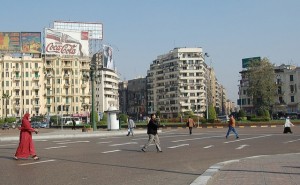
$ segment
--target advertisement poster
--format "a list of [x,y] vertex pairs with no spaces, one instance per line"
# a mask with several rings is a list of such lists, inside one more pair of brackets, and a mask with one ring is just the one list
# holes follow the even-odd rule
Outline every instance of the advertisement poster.
[[45,32],[45,53],[47,54],[68,55],[89,56],[89,55],[88,32],[84,31],[59,30],[53,29],[46,29]]
[[18,32],[0,32],[0,51],[14,51],[19,52],[20,50],[20,33]]
[[41,51],[41,32],[21,32],[22,50],[23,53],[40,53]]
[[104,55],[103,60],[103,67],[106,68],[114,70],[113,55],[113,51],[112,47],[105,45],[103,47],[104,54],[103,57]]

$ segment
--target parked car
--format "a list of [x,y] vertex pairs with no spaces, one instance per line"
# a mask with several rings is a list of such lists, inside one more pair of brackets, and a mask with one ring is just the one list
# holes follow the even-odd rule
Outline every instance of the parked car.
[[4,123],[2,126],[2,130],[9,130],[9,126],[8,123]]
[[47,123],[46,122],[42,122],[40,125],[40,128],[48,128],[49,127]]
[[41,126],[41,122],[32,122],[31,125],[32,128],[40,128]]

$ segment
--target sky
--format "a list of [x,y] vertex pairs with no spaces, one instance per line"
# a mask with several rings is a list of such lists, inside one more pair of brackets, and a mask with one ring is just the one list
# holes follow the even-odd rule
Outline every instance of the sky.
[[200,47],[211,56],[206,59],[206,63],[214,68],[218,80],[226,89],[228,98],[235,103],[238,98],[238,86],[240,77],[239,73],[242,69],[242,59],[252,57],[267,57],[274,65],[289,64],[300,66],[300,54],[299,50],[300,40],[300,0],[294,0],[105,0],[71,0],[54,0],[50,1],[38,0],[14,0],[13,3],[9,1],[2,1],[0,15],[0,31],[9,31],[13,32],[26,31],[43,32],[44,28],[48,28],[54,20],[86,22],[99,22],[103,24],[103,37],[102,44],[107,44],[113,46],[115,65],[122,80],[129,80],[138,77],[145,77],[152,61],[160,55],[167,53],[176,47]]

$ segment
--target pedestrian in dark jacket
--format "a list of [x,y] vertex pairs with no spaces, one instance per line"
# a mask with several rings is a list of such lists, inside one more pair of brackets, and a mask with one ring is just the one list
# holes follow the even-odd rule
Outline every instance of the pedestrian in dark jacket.
[[154,141],[154,142],[156,146],[157,152],[162,152],[160,145],[159,136],[158,138],[157,130],[159,126],[156,120],[156,116],[155,114],[151,114],[151,118],[147,126],[147,133],[149,137],[148,141],[141,150],[144,152],[145,152],[149,145]]

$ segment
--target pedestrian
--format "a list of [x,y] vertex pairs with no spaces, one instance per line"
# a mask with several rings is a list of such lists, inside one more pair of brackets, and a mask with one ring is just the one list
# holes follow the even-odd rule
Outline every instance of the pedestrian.
[[195,125],[195,123],[193,119],[192,119],[190,115],[187,122],[187,126],[189,127],[189,132],[191,136],[192,133],[192,129]]
[[284,132],[282,133],[292,133],[291,128],[291,126],[294,126],[292,122],[291,122],[289,117],[287,117],[285,121],[284,128]]
[[236,139],[240,138],[239,137],[238,134],[235,129],[235,120],[233,115],[230,115],[229,123],[228,126],[228,130],[226,135],[226,139],[227,139],[231,131],[236,135]]
[[72,119],[72,125],[73,123],[72,130],[76,130],[76,123],[74,119]]
[[36,129],[32,128],[29,119],[30,115],[31,114],[27,113],[24,116],[23,115],[21,127],[19,127],[20,131],[19,145],[15,154],[14,159],[17,160],[20,158],[27,158],[31,155],[34,160],[38,160],[39,158],[36,154],[34,144],[32,138],[32,132],[38,133],[38,129]]
[[144,152],[146,152],[146,150],[150,144],[154,141],[154,142],[156,146],[157,152],[162,152],[160,145],[160,143],[158,135],[157,130],[159,126],[157,121],[156,120],[156,116],[155,114],[151,114],[151,117],[149,122],[147,126],[147,133],[149,137],[148,141],[141,150]]
[[127,136],[129,136],[131,132],[132,136],[134,135],[133,130],[136,126],[134,122],[131,117],[129,117],[128,122],[128,132]]

